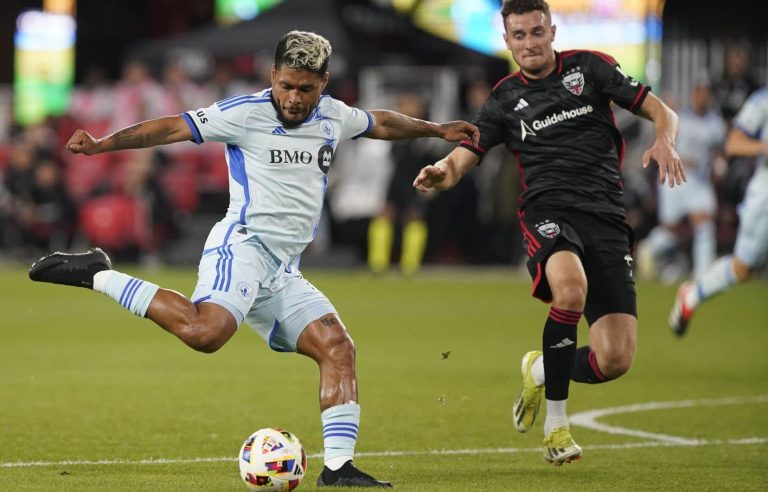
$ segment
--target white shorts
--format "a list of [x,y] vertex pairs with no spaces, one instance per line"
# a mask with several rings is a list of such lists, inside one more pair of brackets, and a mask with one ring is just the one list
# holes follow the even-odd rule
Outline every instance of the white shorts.
[[689,176],[688,181],[681,186],[671,188],[666,184],[659,186],[658,201],[658,216],[660,224],[669,225],[675,225],[680,223],[684,218],[693,213],[707,213],[714,215],[717,203],[713,186],[709,181],[695,176]]
[[238,325],[244,320],[276,351],[296,351],[296,342],[307,325],[325,315],[337,312],[330,301],[295,269],[288,269],[254,236],[241,242],[231,243],[204,251],[199,266],[198,280],[192,299],[194,303],[211,302],[226,308],[234,317]]
[[740,223],[734,253],[739,260],[751,268],[759,267],[768,255],[768,165],[762,164],[757,167],[747,189],[744,200],[739,209]]

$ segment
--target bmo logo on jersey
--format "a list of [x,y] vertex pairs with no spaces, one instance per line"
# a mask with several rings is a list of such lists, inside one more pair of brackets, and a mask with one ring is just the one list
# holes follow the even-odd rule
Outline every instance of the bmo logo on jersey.
[[268,149],[270,156],[270,164],[311,164],[312,160],[312,154],[307,151],[290,150],[280,149]]
[[327,174],[330,168],[334,153],[334,148],[330,145],[323,145],[320,149],[318,153],[318,165],[321,171],[325,174]]

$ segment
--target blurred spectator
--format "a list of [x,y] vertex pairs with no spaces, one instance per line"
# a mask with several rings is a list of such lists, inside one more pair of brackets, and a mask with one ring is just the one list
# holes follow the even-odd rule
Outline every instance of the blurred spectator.
[[[484,263],[495,263],[510,264],[523,256],[522,239],[516,213],[518,205],[517,197],[520,190],[520,175],[511,153],[507,152],[503,146],[497,146],[487,152],[481,163],[474,171],[477,190],[477,219],[480,230],[478,237],[482,239],[474,244],[472,249],[476,251],[477,260]],[[466,109],[462,119],[473,122],[493,87],[484,81],[470,83],[465,92]]]
[[151,77],[148,66],[144,62],[133,59],[125,63],[121,80],[113,87],[113,96],[115,100],[114,110],[109,125],[109,131],[115,131],[133,124],[136,122],[164,115],[163,111],[164,95],[162,87]]
[[368,231],[371,220],[382,212],[386,203],[386,196],[393,167],[390,141],[362,138],[339,147],[334,157],[329,177],[328,201],[333,221],[331,234],[334,246],[353,246],[358,253],[360,260],[366,260],[368,248]]
[[100,133],[104,131],[115,109],[115,103],[111,86],[103,70],[98,67],[92,67],[87,70],[82,84],[74,88],[70,105],[69,114],[79,125],[87,127],[91,133]]
[[713,162],[723,160],[722,147],[726,132],[726,124],[719,112],[712,108],[712,95],[709,81],[701,79],[695,85],[690,96],[690,106],[679,112],[679,132],[676,147],[686,169],[687,181],[682,187],[670,188],[666,185],[658,185],[658,214],[659,224],[638,247],[638,272],[646,278],[656,278],[659,260],[666,258],[668,263],[660,278],[670,283],[676,281],[684,269],[671,258],[681,243],[681,228],[687,218],[693,233],[692,259],[694,274],[700,274],[716,257],[716,235],[714,218],[717,206],[715,191],[711,179]]
[[38,249],[41,254],[56,250],[64,250],[68,248],[71,242],[74,230],[75,218],[75,209],[74,205],[68,196],[61,180],[60,169],[56,162],[50,159],[46,159],[36,164],[33,173],[33,183],[30,195],[17,212],[17,217],[22,231],[25,248],[32,246]]
[[[412,186],[413,181],[424,165],[433,163],[442,157],[445,148],[435,139],[394,140],[391,144],[391,155],[393,163],[393,170],[387,192],[386,203],[381,213],[369,224],[368,265],[374,273],[383,273],[389,268],[393,250],[396,229],[401,230],[400,253],[400,267],[403,274],[412,274],[420,269],[427,242],[426,206],[430,195],[419,193]],[[396,103],[397,111],[415,118],[427,119],[426,102],[416,93],[407,93],[399,96]]]
[[720,107],[722,115],[728,124],[741,107],[748,96],[758,88],[758,84],[753,79],[750,73],[749,49],[747,44],[743,42],[729,46],[726,53],[725,70],[721,79],[715,84],[714,91],[715,98]]

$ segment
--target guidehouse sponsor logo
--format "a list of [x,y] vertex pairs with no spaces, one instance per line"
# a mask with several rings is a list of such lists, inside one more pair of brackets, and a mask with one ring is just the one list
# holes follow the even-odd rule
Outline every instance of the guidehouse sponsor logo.
[[564,121],[579,117],[593,112],[594,108],[590,105],[586,105],[572,110],[564,110],[547,116],[543,119],[534,120],[530,126],[523,120],[520,119],[522,140],[524,140],[529,135],[536,136],[535,132]]

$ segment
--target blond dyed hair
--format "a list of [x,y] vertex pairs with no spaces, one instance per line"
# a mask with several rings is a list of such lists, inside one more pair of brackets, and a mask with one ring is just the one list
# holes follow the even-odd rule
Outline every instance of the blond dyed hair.
[[282,65],[294,70],[302,70],[322,74],[327,71],[332,51],[330,43],[326,38],[313,32],[299,31],[289,31],[278,41],[275,52],[274,65],[278,70]]

